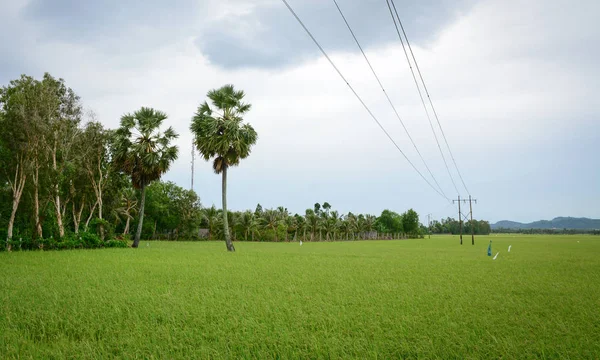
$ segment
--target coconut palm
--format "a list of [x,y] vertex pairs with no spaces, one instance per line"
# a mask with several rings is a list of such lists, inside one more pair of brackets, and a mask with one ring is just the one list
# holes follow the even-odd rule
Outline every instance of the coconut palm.
[[245,211],[240,217],[239,224],[241,228],[244,233],[244,236],[246,241],[248,240],[248,236],[250,233],[253,237],[253,235],[256,230],[257,226],[257,222],[256,217],[254,213],[250,211]]
[[319,226],[319,217],[315,212],[313,209],[307,209],[305,213],[306,224],[311,233],[311,241],[314,241],[316,231],[318,230]]
[[215,234],[215,226],[217,218],[219,214],[219,212],[213,204],[210,208],[205,208],[202,212],[202,216],[206,221],[208,225],[209,235],[209,239],[213,239]]
[[269,209],[264,211],[262,221],[265,228],[270,229],[274,232],[275,242],[278,242],[278,227],[281,222],[281,213],[277,210]]
[[120,127],[116,132],[115,137],[113,159],[114,163],[119,170],[130,176],[134,187],[141,190],[141,197],[139,209],[139,220],[137,230],[132,247],[138,247],[143,224],[146,188],[151,182],[159,179],[169,168],[178,155],[178,148],[174,145],[170,145],[171,141],[179,137],[171,127],[161,133],[160,126],[167,117],[165,113],[149,108],[143,107],[132,114],[122,115]]
[[192,120],[190,128],[195,137],[194,142],[197,149],[207,162],[213,158],[213,170],[218,174],[222,174],[222,197],[224,234],[226,245],[228,251],[235,251],[229,232],[226,195],[227,181],[227,171],[229,167],[239,165],[240,161],[250,155],[251,149],[257,140],[257,134],[251,125],[244,123],[242,116],[250,110],[251,105],[242,102],[245,95],[243,91],[234,89],[234,85],[226,85],[220,88],[209,91],[207,95],[212,105],[205,101],[198,109]]

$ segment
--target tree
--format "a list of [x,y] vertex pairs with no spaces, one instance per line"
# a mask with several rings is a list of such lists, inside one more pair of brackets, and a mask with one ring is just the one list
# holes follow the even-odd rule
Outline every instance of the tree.
[[322,206],[322,207],[325,211],[328,215],[331,208],[331,206],[328,202],[324,202]]
[[269,210],[264,211],[263,218],[262,217],[263,224],[267,229],[271,229],[274,233],[275,238],[275,242],[278,242],[278,228],[281,221],[281,215],[279,211],[271,209],[267,209]]
[[315,212],[313,209],[307,209],[305,213],[306,224],[311,233],[311,241],[314,241],[316,231],[318,230],[319,226],[319,217]]
[[209,239],[213,239],[215,234],[215,227],[219,213],[219,210],[213,205],[209,208],[205,208],[203,211],[203,217],[206,221],[208,226],[209,234]]
[[241,226],[242,230],[244,233],[244,238],[247,242],[248,236],[249,234],[253,235],[256,230],[257,225],[257,221],[254,213],[250,211],[245,211],[240,218],[239,225]]
[[[98,211],[98,218],[103,221],[103,208],[104,210],[103,194],[104,190],[110,178],[110,174],[111,169],[109,161],[109,141],[112,133],[104,129],[101,123],[93,121],[86,124],[80,139],[84,145],[82,166],[91,185],[95,196],[95,201]],[[100,225],[101,238],[104,238],[104,227]],[[91,114],[91,118],[95,121],[95,115]],[[129,216],[127,223],[129,225]]]
[[403,228],[404,232],[408,234],[413,237],[419,236],[419,218],[417,213],[413,209],[409,209],[409,210],[402,214],[402,220]]
[[14,222],[29,172],[32,154],[32,134],[37,115],[36,104],[36,89],[38,85],[33,78],[23,75],[20,79],[11,81],[9,86],[0,89],[0,126],[2,130],[0,134],[2,142],[1,167],[9,184],[12,195],[12,206],[7,231],[7,240],[12,239]]
[[121,205],[120,207],[116,209],[119,215],[125,216],[126,220],[125,229],[124,227],[123,235],[129,234],[130,221],[132,220],[137,208],[137,203],[135,191],[133,188],[128,188],[122,192],[120,201]]
[[159,179],[169,168],[178,155],[178,146],[170,145],[171,141],[179,137],[171,127],[160,134],[160,126],[167,117],[165,113],[149,108],[144,107],[132,114],[127,114],[121,117],[120,127],[116,132],[113,160],[119,170],[130,176],[134,187],[141,190],[141,197],[139,209],[139,220],[137,230],[132,247],[138,247],[142,230],[143,223],[146,187],[152,182]]
[[243,123],[243,117],[250,109],[252,105],[242,102],[245,95],[243,91],[235,89],[233,85],[226,85],[220,88],[209,91],[207,95],[212,104],[212,108],[206,101],[200,105],[192,120],[190,128],[195,137],[194,142],[200,154],[208,161],[213,157],[213,169],[215,173],[222,175],[222,192],[223,224],[226,246],[228,251],[235,251],[228,229],[226,188],[227,190],[227,171],[229,167],[239,165],[240,161],[250,155],[251,149],[257,140],[257,134],[253,127],[247,123]]

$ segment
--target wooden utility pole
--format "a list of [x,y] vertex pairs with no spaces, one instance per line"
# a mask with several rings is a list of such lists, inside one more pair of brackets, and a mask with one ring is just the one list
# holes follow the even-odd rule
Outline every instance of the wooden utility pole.
[[470,223],[472,239],[472,245],[474,245],[474,226],[473,221],[472,206],[472,202],[478,203],[476,199],[472,199],[470,195],[468,200],[465,199],[461,199],[459,195],[457,200],[453,200],[453,203],[457,202],[458,203],[459,215],[460,237],[460,243],[462,246],[463,242],[462,236],[463,234],[463,217],[461,209],[461,202],[465,203],[468,201],[470,206],[469,217],[470,215]]
[[429,240],[431,237],[431,215],[433,214],[427,214],[428,222],[428,230]]
[[474,227],[473,218],[472,201],[475,201],[476,204],[477,200],[471,198],[471,195],[469,195],[470,214],[470,223],[472,239],[472,245],[474,245]]

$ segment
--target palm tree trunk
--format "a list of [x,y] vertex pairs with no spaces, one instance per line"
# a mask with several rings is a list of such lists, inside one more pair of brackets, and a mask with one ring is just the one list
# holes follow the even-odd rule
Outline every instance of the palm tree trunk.
[[142,184],[141,191],[141,200],[139,212],[140,215],[139,220],[138,226],[132,247],[137,248],[139,244],[143,225],[144,213],[145,202],[146,186],[145,184]]
[[232,252],[236,250],[235,249],[230,237],[228,221],[227,204],[226,198],[227,178],[227,165],[224,165],[222,172],[222,200],[223,216],[224,234],[227,250]]

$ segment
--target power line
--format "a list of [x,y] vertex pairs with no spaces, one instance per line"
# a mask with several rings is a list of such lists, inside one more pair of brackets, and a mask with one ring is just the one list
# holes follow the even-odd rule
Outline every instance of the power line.
[[391,0],[397,18],[405,38],[415,65],[427,96],[435,118],[442,134],[444,140],[447,147],[452,160],[460,179],[468,195],[470,193],[464,181],[461,173],[458,167],[448,142],[436,111],[421,72],[409,41],[395,6],[394,0]]
[[322,53],[338,74],[346,84],[365,109],[380,128],[406,160],[428,185],[442,197],[446,198],[443,194],[430,183],[409,159],[381,124],[366,104],[354,89],[325,51],[301,20],[286,0],[281,0],[302,27]]
[[440,144],[428,111],[415,74],[409,59],[408,54],[405,47],[404,42],[399,30],[398,25],[395,18],[390,5],[390,0],[386,0],[387,5],[399,38],[404,52],[413,78],[420,98],[424,109],[433,134],[437,145],[450,178],[455,190],[458,195],[459,192],[450,170]]
[[430,169],[418,148],[392,102],[390,98],[372,65],[354,33],[350,25],[338,4],[336,0],[333,1],[352,36],[379,85],[398,119],[416,151],[433,180],[438,187],[444,197],[449,200]]

